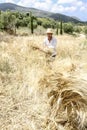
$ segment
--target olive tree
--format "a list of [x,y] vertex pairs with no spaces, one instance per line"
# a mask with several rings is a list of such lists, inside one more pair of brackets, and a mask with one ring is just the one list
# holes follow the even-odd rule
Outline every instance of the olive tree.
[[16,18],[14,14],[11,13],[13,12],[7,11],[5,13],[4,11],[1,15],[1,22],[5,31],[7,31],[9,33],[15,33],[15,28],[16,22]]

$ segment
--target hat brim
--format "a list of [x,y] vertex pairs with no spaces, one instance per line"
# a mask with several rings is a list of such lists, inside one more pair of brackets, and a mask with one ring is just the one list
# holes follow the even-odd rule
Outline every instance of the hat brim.
[[46,34],[53,34],[53,32],[46,32]]

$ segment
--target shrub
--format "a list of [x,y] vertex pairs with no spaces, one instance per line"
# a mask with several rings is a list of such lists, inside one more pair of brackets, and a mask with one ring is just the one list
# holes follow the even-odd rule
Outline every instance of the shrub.
[[2,24],[0,21],[0,30],[3,30],[4,28],[3,22]]
[[87,36],[87,27],[84,28],[84,32]]
[[13,32],[15,31],[16,19],[15,15],[12,14],[12,12],[6,11],[7,12],[3,12],[1,15],[1,23],[3,24],[1,24],[4,30],[8,32],[12,31],[10,32],[14,31]]
[[78,26],[75,26],[74,28],[74,32],[79,33],[82,31],[82,28]]
[[73,24],[71,23],[65,23],[64,26],[64,32],[70,34],[72,34],[74,30]]
[[[33,28],[36,29],[37,27],[37,22],[35,20],[33,23]],[[30,22],[28,25],[29,28],[31,28]]]
[[9,73],[13,70],[12,69],[8,61],[1,61],[0,64],[0,71],[3,72]]

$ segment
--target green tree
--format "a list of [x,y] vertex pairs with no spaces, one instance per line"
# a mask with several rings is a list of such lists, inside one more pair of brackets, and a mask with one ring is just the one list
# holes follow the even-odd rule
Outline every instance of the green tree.
[[[35,22],[34,20],[33,24],[33,28],[36,29],[38,25],[36,20]],[[28,27],[31,29],[31,25],[29,21]],[[34,34],[34,29],[33,32]],[[32,32],[31,31],[31,33],[32,33]]]
[[87,36],[87,25],[84,29],[84,32]]
[[41,25],[45,28],[47,29],[48,28],[54,28],[52,29],[56,28],[56,23],[53,19],[45,18],[41,18],[40,21],[41,21]]
[[11,33],[15,33],[15,28],[16,22],[16,18],[14,14],[11,13],[13,12],[7,11],[5,13],[4,11],[1,15],[1,21],[3,25],[4,30],[7,31],[7,32],[13,34]]
[[42,22],[43,24],[42,18],[37,18],[37,24],[41,26],[42,26]]
[[43,21],[42,26],[47,29],[47,28],[51,28],[51,26],[52,26],[50,21],[47,19],[43,19]]
[[73,24],[71,23],[65,23],[64,26],[64,32],[70,34],[72,34],[74,30]]
[[1,9],[0,11],[0,16],[1,14]]
[[4,26],[2,22],[1,15],[2,13],[0,9],[0,30],[3,30],[4,28]]
[[58,35],[59,29],[59,23],[57,23],[56,26],[56,35]]
[[37,26],[36,21],[37,21],[36,17],[33,16],[31,11],[29,17],[30,15],[30,22],[29,26],[30,24],[31,34],[35,33],[34,32],[34,30]]
[[60,33],[62,36],[63,32],[63,24],[61,19],[60,24]]
[[33,34],[34,30],[33,22],[34,18],[32,15],[32,12],[30,12],[30,22],[31,34]]
[[79,33],[82,31],[82,28],[78,26],[75,26],[74,28],[74,32]]

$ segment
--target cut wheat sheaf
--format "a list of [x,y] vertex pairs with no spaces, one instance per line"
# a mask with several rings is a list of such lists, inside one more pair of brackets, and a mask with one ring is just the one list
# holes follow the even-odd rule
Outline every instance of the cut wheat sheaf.
[[[45,75],[45,78],[42,78],[42,80],[40,80],[40,86],[42,85],[47,92],[50,106],[50,113],[48,118],[47,121],[48,128],[51,130],[62,129],[63,126],[66,130],[67,124],[69,128],[69,129],[80,130],[85,130],[87,121],[86,123],[87,103],[87,82],[81,79],[77,79],[76,77],[72,77],[70,76],[66,78],[63,74],[57,73],[56,73],[49,75]],[[61,127],[61,128],[58,127],[62,126]]]
[[57,55],[55,59],[51,59],[49,55],[41,52],[37,49],[38,45],[42,48],[42,42],[45,36],[33,36],[19,37],[21,36],[16,37],[7,35],[5,36],[1,33],[0,46],[0,130],[86,130],[87,128],[87,73],[86,75],[87,69],[87,48],[86,39],[80,38],[81,37],[75,38],[67,35],[63,36],[58,36]]

